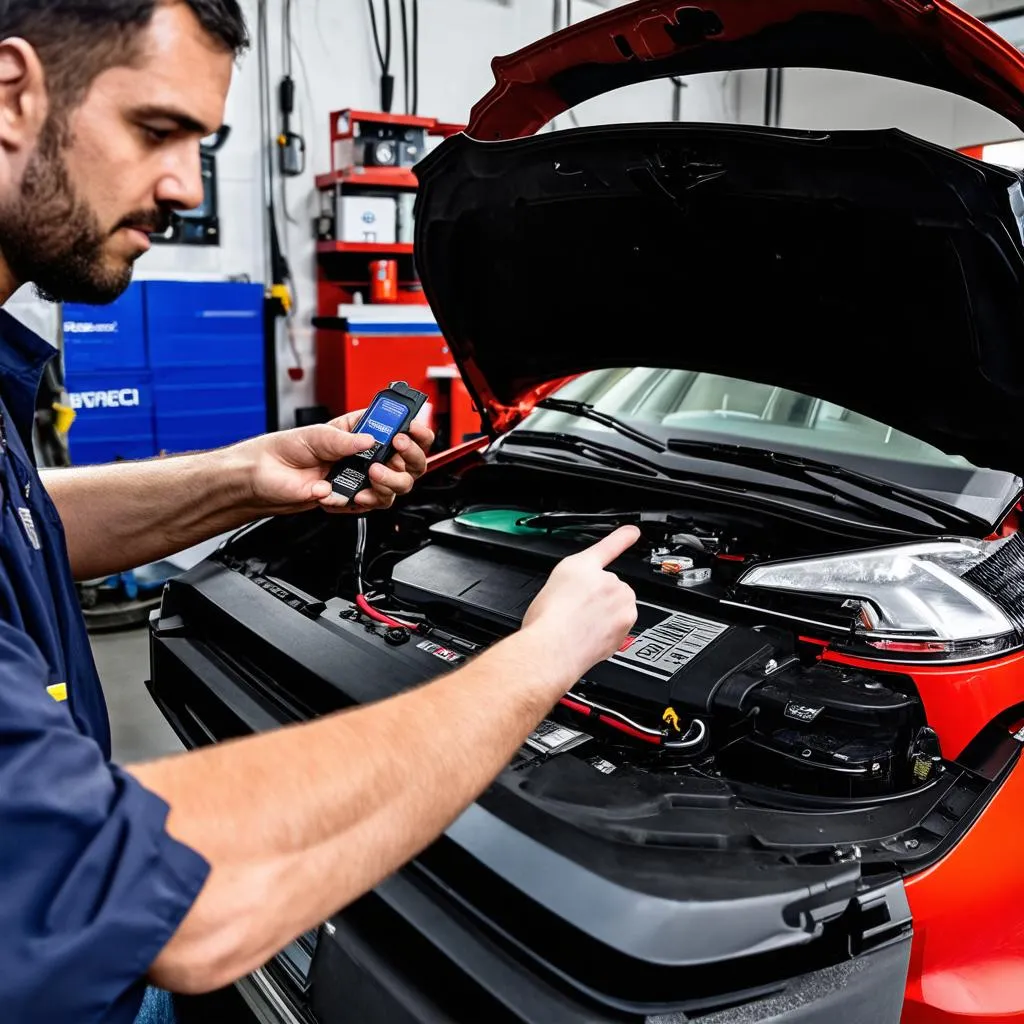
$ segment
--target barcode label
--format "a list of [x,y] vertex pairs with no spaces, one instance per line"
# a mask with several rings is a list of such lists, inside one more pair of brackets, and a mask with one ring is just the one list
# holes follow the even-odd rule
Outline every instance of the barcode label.
[[613,660],[644,668],[668,678],[705,649],[728,629],[728,625],[681,613],[675,613],[640,634],[629,644],[613,656]]

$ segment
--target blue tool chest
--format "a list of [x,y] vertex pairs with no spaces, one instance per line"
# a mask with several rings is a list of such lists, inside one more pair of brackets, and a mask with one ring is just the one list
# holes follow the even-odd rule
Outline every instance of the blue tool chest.
[[266,371],[264,351],[262,286],[233,283],[153,281],[133,284],[119,300],[105,307],[64,305],[64,359],[67,388],[77,416],[69,437],[72,459],[77,464],[91,464],[213,448],[263,433],[267,428]]
[[150,372],[144,370],[130,369],[109,369],[105,371],[68,373],[66,385],[76,417],[69,436],[72,461],[77,465],[109,463],[121,459],[143,459],[155,455],[153,416],[153,390]]

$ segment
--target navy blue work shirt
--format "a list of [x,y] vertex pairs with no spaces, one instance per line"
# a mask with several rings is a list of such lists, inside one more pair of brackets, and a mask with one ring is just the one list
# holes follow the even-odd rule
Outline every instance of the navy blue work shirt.
[[110,734],[106,708],[72,577],[63,527],[30,457],[32,420],[42,371],[54,349],[0,309],[0,490],[3,496],[0,511],[0,1017],[4,1022],[133,1024],[145,992],[144,975],[185,916],[206,880],[210,866],[199,855],[171,838],[164,828],[169,807],[110,761]]

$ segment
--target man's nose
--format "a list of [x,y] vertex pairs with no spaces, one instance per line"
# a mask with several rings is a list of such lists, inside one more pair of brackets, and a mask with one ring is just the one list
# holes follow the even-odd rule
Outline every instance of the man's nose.
[[181,151],[171,165],[167,167],[157,186],[155,198],[160,205],[182,210],[194,209],[202,204],[204,197],[204,189],[200,154],[198,146],[189,146]]

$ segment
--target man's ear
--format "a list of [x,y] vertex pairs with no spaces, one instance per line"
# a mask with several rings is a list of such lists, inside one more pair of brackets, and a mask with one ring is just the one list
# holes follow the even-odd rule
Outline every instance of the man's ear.
[[10,38],[0,41],[0,149],[9,153],[33,151],[46,119],[49,108],[44,69],[36,51],[28,42],[19,38]]

